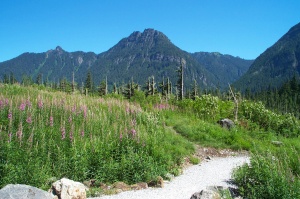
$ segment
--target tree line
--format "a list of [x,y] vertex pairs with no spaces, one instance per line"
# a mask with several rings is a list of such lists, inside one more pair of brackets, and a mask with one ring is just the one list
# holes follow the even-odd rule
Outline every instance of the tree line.
[[88,71],[84,82],[79,83],[74,81],[74,73],[72,73],[72,79],[71,81],[64,77],[58,80],[57,82],[49,81],[45,78],[43,78],[43,74],[40,73],[37,75],[35,81],[30,75],[23,74],[20,82],[17,80],[12,72],[8,74],[4,74],[1,82],[5,84],[13,84],[18,83],[25,86],[38,85],[48,87],[52,89],[57,90],[64,92],[71,93],[79,92],[85,95],[94,95],[104,96],[108,94],[120,94],[124,96],[129,99],[138,91],[142,91],[147,96],[161,95],[167,99],[171,99],[171,96],[175,96],[179,100],[186,98],[195,99],[201,92],[197,82],[194,78],[192,86],[191,84],[191,89],[184,90],[184,72],[185,60],[181,58],[180,65],[176,70],[177,74],[177,81],[174,85],[171,81],[169,77],[163,78],[161,82],[156,82],[154,76],[150,76],[146,81],[144,85],[140,85],[135,82],[133,76],[128,83],[122,83],[118,85],[115,83],[109,86],[107,82],[108,82],[107,77],[100,82],[97,86],[93,79],[93,74],[89,71]]

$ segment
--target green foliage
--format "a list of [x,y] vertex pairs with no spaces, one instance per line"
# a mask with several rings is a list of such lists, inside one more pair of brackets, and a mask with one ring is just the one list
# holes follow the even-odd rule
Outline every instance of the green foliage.
[[192,115],[185,115],[181,113],[175,113],[170,111],[166,111],[166,124],[169,126],[173,126],[176,131],[187,139],[202,146],[206,146],[218,148],[230,148],[236,150],[244,149],[249,150],[253,148],[252,143],[253,141],[250,135],[245,131],[241,129],[237,128],[229,131],[229,130],[222,128],[218,125],[209,123],[202,120],[197,117],[193,117]]
[[291,114],[277,114],[265,108],[265,106],[260,102],[255,103],[250,101],[245,100],[241,103],[240,108],[240,117],[242,117],[258,125],[266,130],[270,130],[274,132],[279,135],[282,135],[286,137],[295,137],[299,135],[300,135],[300,125],[298,120]]
[[280,149],[280,150],[271,152],[271,151],[257,152],[252,155],[250,165],[246,164],[238,169],[234,172],[234,179],[238,186],[241,193],[243,197],[251,199],[264,198],[279,198],[290,199],[299,198],[300,196],[299,185],[300,187],[300,180],[299,176],[300,172],[299,167],[299,151],[296,151],[293,147],[289,146],[284,149],[286,150]]
[[207,95],[201,95],[200,97],[196,97],[195,100],[190,99],[186,99],[177,102],[177,105],[184,110],[193,112],[195,115],[204,120],[209,121],[215,122],[221,118],[225,118],[232,117],[233,107],[233,103],[230,101],[223,101],[216,97],[209,94]]
[[29,87],[24,88],[17,85],[1,85],[0,100],[0,188],[10,183],[22,183],[47,189],[49,185],[49,178],[55,177],[58,179],[64,177],[79,181],[83,181],[92,178],[102,182],[108,182],[123,181],[129,184],[142,181],[146,182],[158,176],[164,176],[168,173],[177,173],[184,158],[192,154],[194,150],[193,144],[163,125],[163,119],[158,110],[154,112],[144,112],[137,103],[131,103],[126,100],[115,98],[104,98],[86,97],[79,95],[70,95],[60,92],[49,92],[45,90],[39,90]]

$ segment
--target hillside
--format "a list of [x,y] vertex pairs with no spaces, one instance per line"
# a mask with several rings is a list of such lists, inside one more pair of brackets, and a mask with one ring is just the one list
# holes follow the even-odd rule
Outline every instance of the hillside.
[[282,85],[282,83],[289,79],[295,75],[298,76],[300,71],[300,67],[299,63],[300,57],[300,23],[299,23],[293,27],[274,44],[259,56],[250,67],[243,77],[241,77],[238,81],[234,83],[234,86],[240,90],[244,91],[247,88],[252,91],[256,91],[263,90],[269,87],[278,87]]
[[233,82],[239,79],[242,75],[246,73],[249,68],[249,67],[253,62],[253,60],[247,60],[229,55],[225,55],[217,52],[210,53],[206,52],[195,52],[197,53],[192,53],[192,56],[210,72],[216,76],[219,82],[223,84],[226,88],[228,82],[229,83]]
[[18,81],[22,81],[22,75],[26,74],[31,77],[35,81],[38,75],[42,73],[43,81],[59,82],[60,79],[66,78],[70,81],[74,71],[75,81],[79,84],[84,83],[89,70],[93,75],[93,80],[96,85],[107,77],[110,86],[114,83],[120,84],[127,83],[132,77],[139,85],[144,85],[149,76],[154,75],[157,82],[161,81],[164,77],[169,77],[175,87],[177,76],[177,69],[180,65],[181,57],[185,60],[184,82],[186,87],[190,86],[195,78],[201,88],[213,88],[231,83],[244,73],[251,61],[244,60],[226,55],[214,56],[210,53],[189,53],[182,50],[173,44],[163,33],[153,29],[147,29],[142,32],[135,31],[129,36],[120,40],[118,43],[107,51],[97,55],[92,52],[84,52],[80,51],[74,52],[68,52],[64,50],[59,46],[54,49],[41,53],[25,53],[13,59],[0,63],[0,76],[8,75],[13,73]]

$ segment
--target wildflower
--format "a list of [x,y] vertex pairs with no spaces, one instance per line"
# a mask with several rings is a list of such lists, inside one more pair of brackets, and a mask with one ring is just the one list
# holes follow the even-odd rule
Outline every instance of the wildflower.
[[74,106],[73,106],[71,111],[73,112],[71,113],[75,113],[76,111],[76,105],[74,103]]
[[4,107],[4,103],[1,99],[0,101],[0,108],[3,108]]
[[8,114],[8,119],[12,120],[12,113],[10,111]]
[[54,122],[52,114],[49,119],[49,123],[51,127],[53,126],[53,122]]
[[18,131],[16,133],[17,138],[21,141],[23,133],[22,130],[22,123],[20,123]]
[[70,115],[68,120],[70,124],[72,121],[72,117]]
[[9,100],[7,99],[5,99],[5,105],[8,106],[9,104]]
[[135,129],[131,129],[131,133],[133,137],[136,135],[136,130]]
[[84,137],[84,130],[82,130],[81,133],[81,137]]
[[21,111],[24,111],[26,107],[26,104],[22,102],[19,107],[20,112]]
[[32,105],[30,101],[29,100],[28,98],[26,101],[26,105],[30,108]]
[[69,137],[71,142],[72,142],[74,138],[73,135],[73,131],[70,131],[70,133]]
[[42,109],[43,107],[43,102],[44,101],[40,100],[38,102],[38,108]]
[[119,136],[120,141],[122,141],[123,136],[121,132],[120,134],[120,138]]
[[32,123],[32,119],[31,116],[28,116],[26,120],[27,123],[30,124]]
[[61,132],[62,140],[65,139],[65,133],[66,135],[65,128],[63,127],[61,127]]
[[9,138],[8,143],[10,143],[12,138],[12,133],[10,131],[8,135]]

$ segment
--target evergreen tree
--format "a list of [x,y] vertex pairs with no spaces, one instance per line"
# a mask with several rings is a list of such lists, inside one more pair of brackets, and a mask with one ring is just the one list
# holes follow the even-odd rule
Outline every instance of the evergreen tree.
[[15,77],[13,72],[11,72],[10,75],[9,79],[9,83],[12,84],[17,83],[17,81]]
[[22,77],[22,83],[21,81],[22,85],[27,86],[34,84],[33,83],[33,81],[31,77],[25,74],[23,74]]
[[133,77],[132,79],[126,86],[123,90],[123,95],[128,99],[130,99],[134,94],[136,89],[137,91],[139,88],[138,84],[137,84],[133,82]]
[[39,85],[43,84],[43,78],[41,73],[40,72],[37,76],[36,81],[35,83]]
[[89,92],[93,92],[93,82],[92,75],[90,71],[88,71],[85,83],[85,92],[86,96]]
[[9,84],[10,82],[9,76],[6,74],[4,74],[3,79],[3,83],[5,84]]

